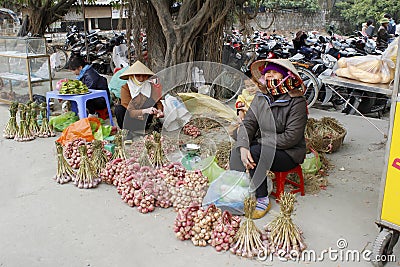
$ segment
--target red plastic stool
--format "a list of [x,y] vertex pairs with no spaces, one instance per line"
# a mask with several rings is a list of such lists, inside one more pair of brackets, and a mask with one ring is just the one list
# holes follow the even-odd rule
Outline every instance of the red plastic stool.
[[[295,194],[293,193],[301,192],[302,197],[303,196],[305,195],[304,188],[304,179],[302,171],[301,165],[299,165],[294,168],[288,171],[284,172],[272,172],[276,175],[275,176],[274,180],[276,184],[276,192],[271,192],[271,195],[275,196],[277,203],[280,199],[280,196],[284,191],[285,184],[286,182],[298,188],[291,191],[289,192]],[[299,176],[300,182],[301,183],[297,183],[287,179],[287,175],[291,173],[295,173]]]
[[103,118],[101,119],[105,120],[109,117],[108,114],[108,109],[106,108],[101,110],[96,110],[96,113],[98,113],[98,117]]

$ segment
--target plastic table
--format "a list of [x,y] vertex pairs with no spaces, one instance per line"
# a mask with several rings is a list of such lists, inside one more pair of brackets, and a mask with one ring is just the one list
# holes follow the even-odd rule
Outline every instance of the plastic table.
[[78,115],[80,119],[85,118],[87,117],[86,106],[87,99],[88,100],[102,97],[105,99],[107,106],[110,122],[111,125],[114,126],[114,124],[110,107],[110,103],[108,97],[107,92],[103,90],[99,90],[89,89],[89,93],[85,94],[75,95],[67,95],[59,94],[58,91],[50,91],[46,93],[47,113],[48,118],[50,115],[50,104],[49,106],[50,99],[59,99],[72,101],[76,102],[78,110]]

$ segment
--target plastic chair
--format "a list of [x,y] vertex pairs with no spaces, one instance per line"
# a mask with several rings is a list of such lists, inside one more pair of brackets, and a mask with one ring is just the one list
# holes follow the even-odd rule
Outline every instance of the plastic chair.
[[108,98],[107,92],[103,90],[99,90],[89,89],[89,93],[87,94],[75,95],[68,95],[58,94],[58,91],[50,91],[46,93],[47,113],[48,119],[50,115],[50,104],[49,106],[50,99],[59,99],[73,101],[76,103],[78,110],[78,115],[80,119],[85,118],[87,117],[86,106],[87,99],[88,100],[102,97],[105,99],[110,120],[110,124],[114,127],[114,122],[113,122],[109,99]]
[[[284,191],[285,184],[286,182],[296,187],[297,188],[289,192],[294,194],[300,192],[302,197],[303,196],[305,195],[304,186],[304,179],[302,171],[301,165],[299,165],[294,168],[288,171],[284,172],[272,172],[275,174],[275,178],[273,180],[276,184],[276,190],[275,192],[271,192],[271,195],[275,196],[276,200],[276,202],[279,202],[280,198],[280,196]],[[287,180],[287,175],[291,173],[295,173],[299,176],[300,182],[301,183],[297,183],[288,179]]]

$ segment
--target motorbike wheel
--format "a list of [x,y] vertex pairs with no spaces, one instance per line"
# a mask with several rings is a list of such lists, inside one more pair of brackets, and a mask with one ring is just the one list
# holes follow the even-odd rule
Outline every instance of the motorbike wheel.
[[367,92],[352,92],[350,95],[349,101],[348,102],[355,108],[353,108],[349,105],[347,105],[343,111],[343,112],[348,114],[353,115],[357,114],[356,109],[361,113],[364,114],[371,113],[371,107],[373,107],[376,101],[376,95],[375,93]]
[[303,67],[295,65],[296,68],[306,88],[304,94],[305,97],[307,102],[307,107],[310,108],[314,105],[318,98],[319,90],[317,77],[309,70]]
[[59,71],[66,68],[68,63],[68,57],[67,52],[59,47],[54,47],[54,53],[56,53],[58,61],[61,63],[57,66],[55,68],[56,71]]

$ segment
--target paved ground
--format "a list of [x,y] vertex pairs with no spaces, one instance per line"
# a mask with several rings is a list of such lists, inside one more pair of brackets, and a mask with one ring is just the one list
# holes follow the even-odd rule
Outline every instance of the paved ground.
[[[218,253],[211,247],[202,248],[194,247],[190,241],[183,242],[176,239],[172,230],[173,223],[176,213],[172,210],[157,210],[150,214],[144,215],[129,207],[122,202],[114,187],[103,184],[93,190],[80,190],[71,184],[59,185],[51,179],[56,172],[55,138],[39,139],[26,143],[0,138],[1,185],[0,190],[0,266],[166,266],[293,266],[293,263],[283,263],[278,260],[260,262],[238,258],[228,253]],[[378,231],[374,223],[378,215],[378,200],[380,192],[380,182],[384,166],[385,145],[379,145],[384,136],[359,116],[347,116],[340,113],[311,109],[310,116],[317,118],[324,116],[335,117],[347,128],[348,132],[341,150],[327,156],[335,166],[328,177],[330,184],[326,190],[316,195],[307,195],[297,199],[295,222],[303,229],[308,247],[318,253],[327,248],[337,249],[337,239],[344,238],[348,243],[347,249],[356,250],[370,249]],[[327,255],[322,263],[300,262],[297,266],[372,266],[364,261],[358,262],[330,261]],[[274,215],[279,211],[279,207],[274,203],[272,211],[264,218],[256,222],[260,227],[271,221]],[[8,118],[8,106],[0,104],[0,128],[3,128]],[[388,120],[371,119],[375,124],[386,132],[389,124]],[[386,266],[400,266],[400,244],[395,249],[397,261]]]

